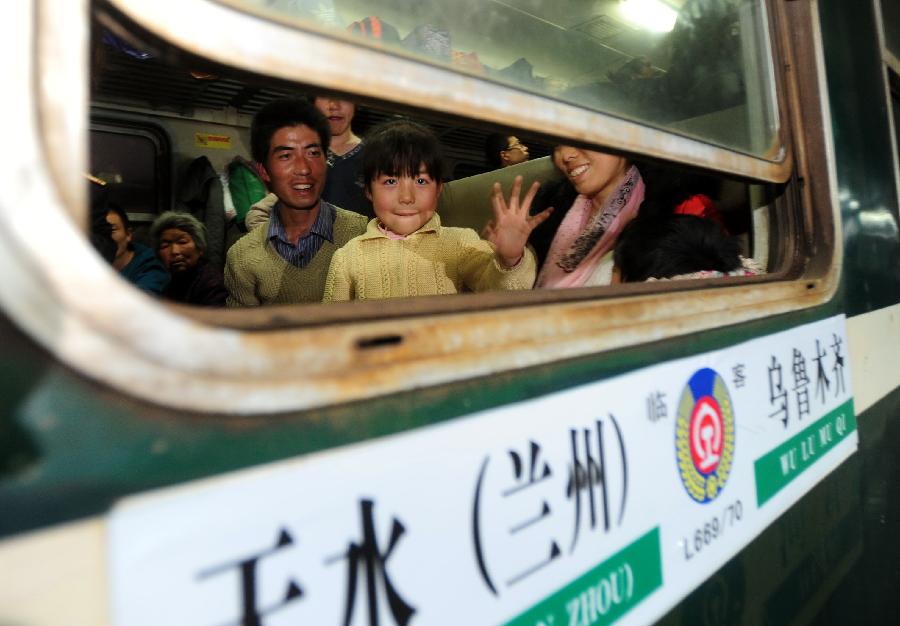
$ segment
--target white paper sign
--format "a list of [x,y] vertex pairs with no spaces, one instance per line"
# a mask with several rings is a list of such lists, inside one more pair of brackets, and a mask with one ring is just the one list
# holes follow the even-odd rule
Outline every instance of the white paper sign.
[[843,315],[724,349],[639,370],[629,374],[375,441],[125,499],[112,512],[109,524],[113,622],[117,625],[274,626],[286,624],[515,624],[539,625],[645,623],[659,617],[707,578],[856,449],[857,441]]

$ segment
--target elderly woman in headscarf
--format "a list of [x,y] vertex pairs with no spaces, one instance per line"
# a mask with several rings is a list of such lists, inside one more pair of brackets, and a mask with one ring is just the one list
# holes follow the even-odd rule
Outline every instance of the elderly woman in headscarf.
[[150,233],[157,254],[171,275],[171,281],[162,294],[164,298],[180,303],[204,306],[224,306],[227,297],[222,272],[210,263],[205,256],[207,245],[206,229],[201,222],[188,213],[168,211],[160,215],[151,226]]

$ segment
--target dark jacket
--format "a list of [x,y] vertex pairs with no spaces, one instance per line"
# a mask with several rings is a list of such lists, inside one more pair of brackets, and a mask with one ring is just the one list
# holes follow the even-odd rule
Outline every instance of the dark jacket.
[[224,284],[223,274],[203,256],[194,268],[180,273],[173,274],[171,281],[162,295],[167,299],[186,304],[217,307],[225,306],[227,294]]
[[131,261],[119,273],[138,288],[152,295],[161,295],[171,279],[165,267],[150,248],[134,242],[131,246],[135,254]]
[[339,156],[329,151],[328,160],[328,169],[325,186],[322,195],[322,199],[338,207],[364,215],[371,220],[375,216],[371,201],[366,197],[365,192],[363,173],[363,163],[365,148],[364,143],[360,143],[344,155]]

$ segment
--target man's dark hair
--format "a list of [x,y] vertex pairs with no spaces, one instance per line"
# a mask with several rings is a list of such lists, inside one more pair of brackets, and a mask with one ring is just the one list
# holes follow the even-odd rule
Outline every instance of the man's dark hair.
[[405,119],[398,119],[383,123],[371,130],[366,141],[363,162],[364,187],[368,188],[376,177],[381,174],[392,176],[417,176],[422,165],[435,182],[441,182],[444,171],[444,163],[440,143],[432,130],[424,125]]
[[253,160],[262,165],[266,164],[272,137],[280,128],[304,125],[317,132],[323,152],[327,152],[331,138],[329,125],[326,117],[310,102],[302,99],[294,98],[272,101],[261,108],[254,117],[251,126],[251,149]]
[[496,133],[488,136],[485,145],[485,155],[486,161],[491,168],[496,169],[503,168],[503,164],[500,153],[509,149],[509,136],[504,134]]
[[665,216],[639,216],[627,225],[620,234],[614,251],[614,261],[619,270],[623,282],[640,282],[652,278],[665,278],[702,271],[713,270],[725,273],[738,269],[741,265],[738,243],[733,239],[716,223],[709,219],[688,215],[676,215]]

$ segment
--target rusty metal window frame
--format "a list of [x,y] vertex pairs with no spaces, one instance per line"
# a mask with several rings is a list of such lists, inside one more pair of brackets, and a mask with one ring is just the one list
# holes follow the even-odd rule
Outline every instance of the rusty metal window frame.
[[[79,232],[85,209],[80,173],[86,166],[89,1],[26,0],[34,18],[31,46],[38,52],[12,71],[9,82],[24,102],[11,104],[24,121],[12,140],[44,150],[26,157],[38,173],[31,186],[17,191],[33,200],[26,211],[0,210],[0,231],[12,245],[0,248],[0,256],[15,279],[0,287],[0,303],[19,326],[71,367],[133,397],[185,410],[246,415],[304,409],[498,373],[638,345],[728,324],[734,324],[827,303],[836,291],[842,250],[835,229],[837,210],[831,144],[821,51],[814,3],[772,3],[774,43],[788,107],[781,108],[784,127],[792,133],[788,145],[796,152],[795,184],[790,187],[800,210],[771,209],[771,217],[791,235],[784,244],[784,267],[772,275],[737,281],[716,279],[677,285],[639,284],[560,291],[467,295],[445,298],[265,308],[214,312],[164,305],[128,287],[89,247]],[[682,138],[628,124],[631,131],[677,147],[675,160],[696,165],[694,148]],[[298,45],[318,36],[260,20],[258,26],[267,34]],[[57,223],[52,250],[32,236],[41,223]],[[230,58],[240,46],[224,38],[216,43],[219,62]],[[218,11],[231,10],[206,0],[182,0],[179,5]],[[294,70],[274,62],[271,73],[283,80],[297,80]],[[108,7],[157,4],[115,0]],[[5,249],[26,250],[24,258],[4,253]],[[159,37],[168,36],[163,23],[157,23]],[[553,136],[573,138],[555,127]],[[491,112],[474,119],[495,121]],[[61,251],[68,256],[64,267],[58,261]]]

